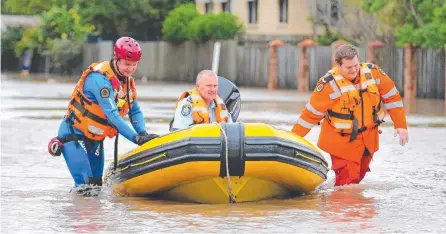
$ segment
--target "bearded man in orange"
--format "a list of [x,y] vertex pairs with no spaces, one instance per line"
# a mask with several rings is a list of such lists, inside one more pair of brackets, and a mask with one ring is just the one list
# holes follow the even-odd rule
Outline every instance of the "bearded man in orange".
[[402,99],[392,80],[379,66],[369,63],[360,63],[358,57],[358,49],[351,45],[341,45],[335,53],[336,66],[319,80],[310,98],[297,121],[293,127],[291,132],[303,137],[317,124],[323,119],[318,144],[320,148],[330,154],[332,162],[332,168],[336,175],[335,186],[350,184],[358,184],[369,170],[369,166],[374,154],[379,148],[378,126],[382,123],[387,111],[390,115],[395,127],[394,136],[399,135],[399,142],[403,147],[408,141],[408,132]]

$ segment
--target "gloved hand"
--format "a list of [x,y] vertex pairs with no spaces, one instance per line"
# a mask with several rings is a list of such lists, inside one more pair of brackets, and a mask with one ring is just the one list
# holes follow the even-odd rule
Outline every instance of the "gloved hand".
[[159,135],[155,134],[148,134],[148,133],[144,131],[144,132],[139,133],[139,135],[136,135],[133,139],[134,143],[141,145],[155,138],[159,137]]

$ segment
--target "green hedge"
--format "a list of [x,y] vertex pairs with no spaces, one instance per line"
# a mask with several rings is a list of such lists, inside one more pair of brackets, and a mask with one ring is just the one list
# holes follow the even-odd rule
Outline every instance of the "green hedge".
[[176,8],[169,13],[164,22],[162,31],[163,33],[164,40],[170,41],[176,43],[180,43],[187,40],[193,40],[199,42],[205,42],[211,40],[221,40],[232,39],[238,35],[243,34],[245,29],[243,25],[240,21],[237,16],[227,12],[222,12],[215,14],[206,14],[202,15],[198,12],[193,4],[184,4]]

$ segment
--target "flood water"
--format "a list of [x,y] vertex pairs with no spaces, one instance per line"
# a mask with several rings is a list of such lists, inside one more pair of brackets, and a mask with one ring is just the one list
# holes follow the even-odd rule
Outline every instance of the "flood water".
[[[13,80],[2,74],[1,83],[1,222],[1,233],[120,233],[185,232],[276,232],[326,233],[341,232],[424,232],[446,233],[446,139],[446,118],[443,101],[418,100],[408,117],[410,138],[408,145],[401,147],[393,136],[393,128],[389,125],[383,127],[380,150],[376,153],[369,173],[360,185],[352,185],[334,188],[334,173],[330,170],[328,179],[313,194],[291,199],[220,205],[193,204],[113,196],[110,191],[105,190],[97,197],[84,197],[68,193],[74,183],[62,157],[51,157],[47,152],[47,142],[57,134],[58,127],[66,109],[75,81],[62,83],[21,80]],[[265,89],[241,88],[242,98],[242,109],[239,119],[244,122],[264,122],[282,129],[290,130],[309,96],[292,90],[270,92]],[[168,123],[172,117],[176,97],[186,89],[192,88],[193,84],[150,83],[137,85],[140,104],[145,114],[148,131],[160,134],[167,133]],[[106,166],[113,160],[113,140],[105,140]],[[134,144],[120,136],[119,153],[126,152],[134,148]],[[315,144],[320,129],[315,127],[306,138]]]

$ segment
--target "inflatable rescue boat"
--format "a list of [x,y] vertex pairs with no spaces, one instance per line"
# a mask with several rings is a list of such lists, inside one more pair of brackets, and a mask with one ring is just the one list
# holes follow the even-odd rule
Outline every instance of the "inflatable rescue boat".
[[287,131],[278,129],[267,124],[257,123],[245,123],[237,122],[226,124],[206,124],[194,125],[186,129],[172,132],[152,140],[128,153],[119,156],[117,161],[110,164],[105,172],[104,183],[112,188],[114,192],[126,196],[143,196],[187,202],[206,203],[210,204],[256,201],[273,198],[277,198],[309,193],[326,180],[328,169],[328,165],[322,154],[308,141]]

